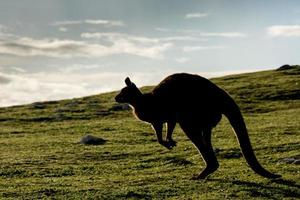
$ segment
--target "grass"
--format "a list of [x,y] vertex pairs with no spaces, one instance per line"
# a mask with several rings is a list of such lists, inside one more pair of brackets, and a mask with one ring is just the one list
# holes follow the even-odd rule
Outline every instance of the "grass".
[[[205,166],[197,151],[179,128],[175,129],[174,138],[178,143],[174,149],[168,150],[158,144],[149,125],[136,120],[132,115],[131,111],[118,109],[113,99],[116,92],[69,100],[35,103],[29,105],[0,108],[0,199],[145,199],[295,199],[300,197],[300,176],[299,165],[280,162],[283,158],[300,156],[300,71],[298,67],[280,71],[267,71],[228,76],[211,80],[228,91],[236,100],[240,106],[245,117],[254,149],[259,160],[266,168],[283,176],[282,180],[272,181],[258,176],[246,165],[228,121],[224,118],[214,130],[213,135],[213,143],[220,162],[220,168],[206,180],[202,181],[191,180],[192,175],[198,173]],[[91,134],[105,139],[106,143],[102,145],[85,145],[79,144],[81,137],[87,134]],[[152,87],[144,87],[143,91],[149,91]]]

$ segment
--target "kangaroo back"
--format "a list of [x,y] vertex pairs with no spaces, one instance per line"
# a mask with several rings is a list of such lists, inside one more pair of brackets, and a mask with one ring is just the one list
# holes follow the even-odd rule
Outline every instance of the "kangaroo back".
[[258,161],[255,155],[251,144],[250,141],[247,129],[243,118],[239,108],[232,98],[228,95],[228,100],[226,108],[224,111],[224,114],[228,119],[233,128],[234,131],[239,142],[240,147],[243,154],[249,166],[258,174],[264,177],[269,178],[278,178],[282,176],[278,175],[277,175],[270,172],[263,168]]

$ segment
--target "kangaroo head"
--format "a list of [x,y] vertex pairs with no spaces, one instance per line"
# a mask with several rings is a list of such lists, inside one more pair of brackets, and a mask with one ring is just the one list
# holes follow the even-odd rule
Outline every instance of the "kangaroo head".
[[138,97],[142,95],[142,93],[140,91],[132,81],[127,77],[125,80],[126,85],[127,86],[122,89],[121,90],[119,94],[115,97],[116,102],[121,103],[128,103],[130,104],[136,101]]

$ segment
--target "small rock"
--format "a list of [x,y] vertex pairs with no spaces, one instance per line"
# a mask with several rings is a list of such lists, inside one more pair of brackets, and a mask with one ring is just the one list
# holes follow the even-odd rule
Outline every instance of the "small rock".
[[279,161],[282,162],[290,164],[294,162],[296,160],[293,158],[284,158]]
[[65,104],[66,107],[72,108],[77,106],[80,104],[75,100],[73,100]]
[[295,159],[294,163],[292,164],[296,164],[299,165],[300,163],[300,159]]
[[69,117],[62,113],[58,113],[60,112],[56,113],[53,117],[54,120],[57,121],[61,121],[69,119]]
[[46,105],[44,103],[40,102],[35,102],[37,103],[33,103],[32,106],[33,109],[45,109],[46,107]]
[[103,139],[92,135],[86,135],[82,137],[80,141],[81,144],[90,145],[100,145],[105,143],[107,141]]
[[127,104],[117,104],[115,105],[110,109],[114,111],[120,111],[129,110],[132,108]]
[[296,157],[290,157],[281,159],[280,162],[291,164],[294,164],[299,165],[300,163],[300,157],[299,159],[296,155]]

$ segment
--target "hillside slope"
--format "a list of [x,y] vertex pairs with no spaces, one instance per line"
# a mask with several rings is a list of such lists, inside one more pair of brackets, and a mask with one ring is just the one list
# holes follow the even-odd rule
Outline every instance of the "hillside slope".
[[[34,103],[29,105],[0,108],[0,198],[20,199],[45,198],[96,199],[161,199],[165,198],[176,199],[247,199],[251,198],[272,199],[294,199],[300,196],[299,182],[300,178],[299,165],[291,160],[300,159],[300,70],[299,65],[288,69],[267,71],[227,76],[211,80],[224,89],[238,102],[245,117],[254,149],[259,160],[269,170],[283,175],[284,180],[278,181],[270,181],[255,174],[246,164],[240,153],[235,137],[226,119],[224,119],[213,132],[213,143],[220,162],[220,169],[205,181],[191,181],[192,174],[198,173],[204,164],[196,150],[181,130],[177,127],[174,134],[174,139],[178,142],[178,146],[171,150],[165,149],[156,142],[150,126],[135,119],[126,106],[120,106],[114,102],[115,92],[68,100]],[[79,144],[80,138],[87,134],[91,134],[102,138],[107,141],[99,146]],[[142,91],[149,91],[153,87],[143,87]]]

